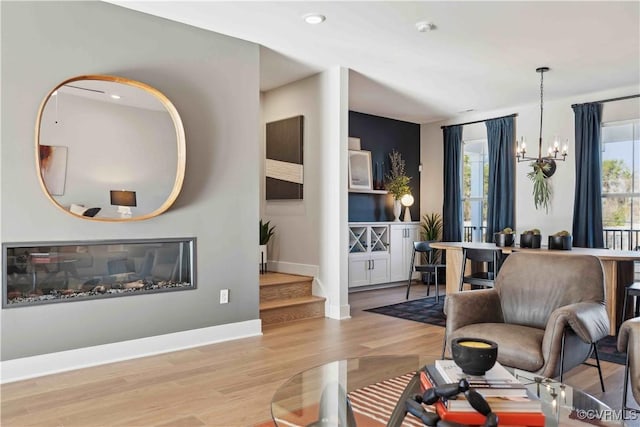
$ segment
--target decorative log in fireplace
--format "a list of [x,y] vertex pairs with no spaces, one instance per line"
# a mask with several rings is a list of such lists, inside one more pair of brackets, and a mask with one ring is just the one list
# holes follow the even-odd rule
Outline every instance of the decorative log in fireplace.
[[195,289],[195,238],[172,238],[166,239],[65,242],[7,243],[2,244],[3,270],[3,308],[27,306],[39,304],[145,294],[150,293]]

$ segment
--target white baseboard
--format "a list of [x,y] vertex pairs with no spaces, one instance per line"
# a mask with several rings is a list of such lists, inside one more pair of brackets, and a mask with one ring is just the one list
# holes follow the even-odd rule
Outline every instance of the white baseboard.
[[317,277],[319,272],[319,269],[317,265],[313,265],[297,263],[286,262],[278,261],[274,261],[270,260],[268,263],[268,270],[271,271],[292,274],[302,275],[306,276]]
[[350,304],[340,306],[336,305],[330,305],[326,306],[326,317],[338,320],[351,319],[350,312]]
[[83,368],[170,352],[253,336],[261,335],[261,319],[247,321],[209,327],[101,345],[15,359],[0,362],[0,383],[6,383]]

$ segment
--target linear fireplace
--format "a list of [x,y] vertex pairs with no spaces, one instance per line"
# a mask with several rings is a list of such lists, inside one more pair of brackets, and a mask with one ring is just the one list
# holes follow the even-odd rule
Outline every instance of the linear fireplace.
[[3,266],[3,308],[19,307],[41,304],[73,301],[195,289],[195,238],[170,238],[160,239],[63,242],[2,243]]

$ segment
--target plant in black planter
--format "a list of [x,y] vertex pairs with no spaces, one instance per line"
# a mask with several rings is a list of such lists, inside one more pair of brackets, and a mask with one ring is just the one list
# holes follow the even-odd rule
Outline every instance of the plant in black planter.
[[502,231],[494,233],[494,242],[497,246],[504,247],[509,246],[513,246],[514,242],[514,232],[511,228],[507,227],[502,230]]
[[571,250],[572,246],[572,237],[568,231],[564,230],[549,236],[548,241],[548,249],[565,250]]
[[[442,225],[442,216],[438,213],[430,213],[424,215],[421,222],[421,239],[425,241],[441,241]],[[424,264],[441,264],[442,256],[441,250],[433,250],[428,253],[421,253],[422,257],[421,262]],[[422,272],[422,282],[426,284],[431,283],[431,277],[436,275]],[[440,274],[438,281],[443,284],[446,278],[445,274]]]
[[526,231],[520,235],[520,247],[525,248],[541,248],[541,235],[539,229],[533,229]]

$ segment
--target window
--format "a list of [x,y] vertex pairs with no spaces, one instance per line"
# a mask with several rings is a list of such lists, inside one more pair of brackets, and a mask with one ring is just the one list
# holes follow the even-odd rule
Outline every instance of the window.
[[472,241],[476,242],[485,241],[487,210],[488,172],[488,145],[486,139],[479,140],[463,141],[463,182],[462,197],[464,229],[463,236],[463,241]]
[[605,246],[614,249],[630,250],[640,245],[639,235],[640,231],[640,119],[624,122],[606,123],[602,125],[602,206],[604,237]]

